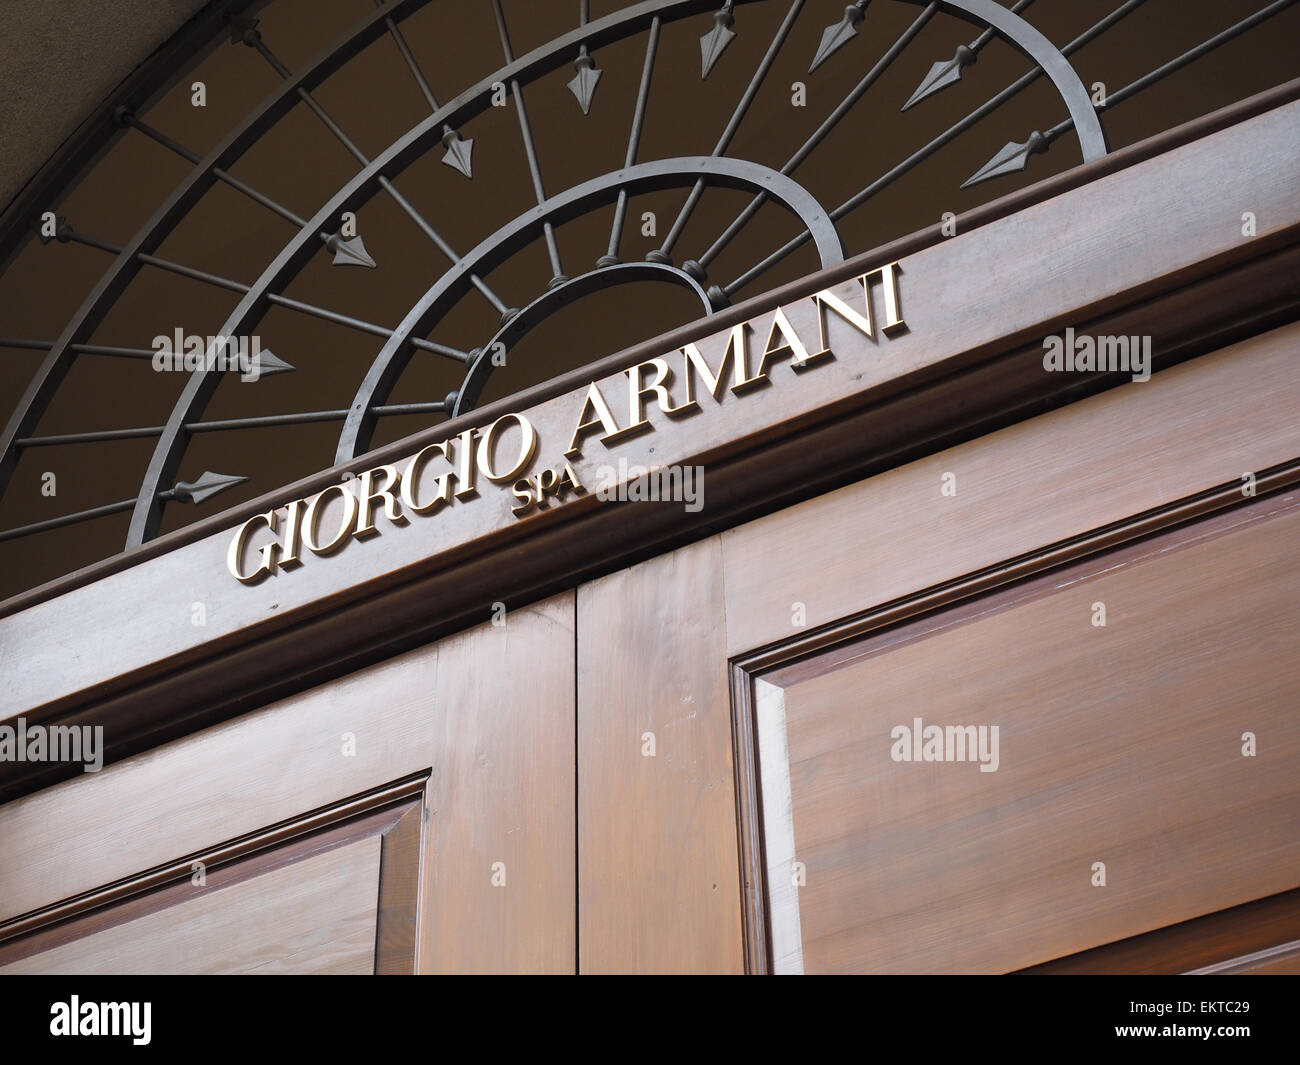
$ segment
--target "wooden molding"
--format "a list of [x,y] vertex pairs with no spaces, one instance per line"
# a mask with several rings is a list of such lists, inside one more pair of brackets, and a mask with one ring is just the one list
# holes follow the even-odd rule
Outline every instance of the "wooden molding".
[[[195,862],[203,864],[210,891],[246,880],[313,854],[374,835],[383,837],[383,858],[388,866],[387,899],[397,898],[399,877],[413,879],[417,871],[419,811],[427,774],[420,774],[246,835],[0,923],[0,966],[193,897],[189,884]],[[406,971],[413,971],[414,943],[412,931],[392,926],[401,919],[390,903],[388,928],[384,918],[385,886],[381,867],[379,939],[386,971],[401,971],[400,950],[407,945]],[[407,828],[413,810],[417,835],[411,836]],[[402,834],[389,840],[399,827]]]
[[1300,888],[1231,908],[1018,971],[1015,975],[1135,974],[1222,974],[1248,972],[1285,959],[1292,960],[1291,973],[1300,968]]
[[[705,335],[707,331],[723,330],[778,305],[854,277],[866,270],[946,241],[937,227],[930,227],[902,237],[829,268],[721,310],[709,318],[693,322],[444,423],[375,450],[351,462],[328,469],[164,535],[132,551],[116,555],[0,602],[0,618],[27,608],[235,525],[288,499],[301,497],[338,482],[343,472],[359,472],[376,464],[402,458],[426,445],[456,435],[460,430],[491,421],[510,411],[530,407]],[[964,235],[1028,207],[1131,167],[1300,99],[1300,80],[1296,79],[987,203],[956,218],[957,230]]]
[[[316,491],[345,472],[371,468],[466,427],[453,421],[42,589],[0,607],[0,647],[22,664],[0,701],[3,718],[67,725],[111,722],[106,759],[118,760],[483,620],[494,602],[519,606],[636,561],[1118,384],[1104,375],[1082,382],[1041,371],[1039,339],[1067,325],[1083,331],[1152,335],[1159,370],[1296,317],[1300,296],[1293,280],[1300,258],[1300,224],[1294,194],[1298,82],[1183,130],[1121,153],[981,209],[958,238],[916,235],[709,320],[706,329],[765,314],[894,256],[901,260],[908,334],[859,349],[803,376],[632,441],[621,452],[592,447],[585,469],[624,455],[632,464],[704,463],[709,475],[707,506],[697,515],[669,507],[646,508],[631,522],[622,506],[582,497],[520,523],[510,517],[508,490],[450,509],[436,533],[397,529],[249,589],[225,573],[225,549],[240,516]],[[507,409],[526,409],[557,459],[589,383],[700,335],[698,326],[667,335],[466,419],[478,426]],[[49,785],[76,771],[66,764],[5,763],[0,769],[0,802]],[[1250,202],[1268,226],[1256,239],[1243,239],[1224,202]],[[180,619],[197,598],[208,603],[209,625],[197,630]],[[806,300],[792,315],[805,330],[812,322]],[[1168,218],[1171,187],[1178,189],[1178,219]],[[721,336],[702,340],[716,355]]]
[[[778,894],[784,884],[770,877],[769,837],[781,834],[782,788],[789,803],[789,783],[778,773],[771,777],[763,749],[762,705],[784,701],[784,692],[961,625],[1049,599],[1083,580],[1150,563],[1167,564],[1171,554],[1267,527],[1272,520],[1294,520],[1300,506],[1300,461],[1271,474],[1269,492],[1246,498],[1237,485],[1227,494],[1206,495],[1130,519],[1070,546],[1052,545],[1010,561],[1000,571],[1007,580],[985,585],[976,580],[921,589],[906,598],[731,659],[738,826],[741,848],[740,879],[744,889],[746,971],[754,973],[791,972],[791,956],[777,945],[783,927],[799,920],[799,902]],[[1295,891],[1219,913],[1193,919],[1021,970],[1032,973],[1293,971],[1300,956]],[[778,847],[787,870],[794,854]],[[785,759],[783,735],[778,745]]]

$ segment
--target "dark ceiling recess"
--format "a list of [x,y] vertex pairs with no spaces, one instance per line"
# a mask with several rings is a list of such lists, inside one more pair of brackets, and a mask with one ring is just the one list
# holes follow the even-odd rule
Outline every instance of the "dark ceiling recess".
[[[0,388],[6,425],[0,469],[0,599],[5,598],[463,411],[521,390],[900,236],[1299,76],[1300,13],[1289,0],[947,0],[749,0],[536,3],[530,0],[280,0],[231,2],[208,5],[125,82],[30,180],[0,218]],[[261,374],[155,368],[159,339],[224,336],[258,347]],[[3,51],[43,47],[8,36]]]

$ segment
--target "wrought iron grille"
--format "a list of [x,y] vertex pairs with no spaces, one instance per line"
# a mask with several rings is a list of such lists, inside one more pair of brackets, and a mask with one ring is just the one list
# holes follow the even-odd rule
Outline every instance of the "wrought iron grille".
[[[1107,151],[1111,114],[1240,39],[1263,61],[1257,78],[1235,78],[1203,96],[1202,111],[1300,73],[1300,64],[1266,26],[1294,1],[1188,4],[1178,0],[1096,2],[961,0],[681,0],[533,5],[517,0],[398,0],[369,9],[359,0],[322,5],[351,22],[314,55],[299,57],[289,0],[218,5],[204,16],[244,58],[203,90],[236,98],[259,78],[267,94],[222,131],[201,147],[177,120],[217,53],[195,44],[182,68],[155,71],[151,90],[132,85],[105,108],[102,162],[58,172],[28,188],[0,219],[1,299],[41,256],[94,253],[93,282],[53,335],[0,337],[7,361],[22,368],[0,449],[1,512],[20,516],[2,528],[6,594],[159,535],[250,491],[275,487],[237,464],[209,466],[202,442],[272,429],[328,429],[277,446],[293,460],[271,465],[284,483],[476,406],[503,376],[506,391],[555,368],[579,364],[916,228],[900,203],[930,222]],[[71,370],[86,360],[152,372],[171,337],[200,337],[205,364],[148,385],[170,404],[150,425],[114,422],[131,386],[81,401],[101,427],[70,428],[56,401],[78,382]],[[176,168],[149,216],[124,239],[108,239],[102,219],[72,213],[77,190],[124,145],[139,156],[143,143]],[[634,318],[633,331],[609,338],[585,332],[581,317],[544,344],[570,353],[505,373],[559,312],[596,296],[606,301],[606,318]],[[96,462],[132,484],[132,494],[65,509],[42,479]],[[160,274],[234,297],[201,321],[180,320],[167,298],[138,299],[140,278]],[[262,410],[258,381],[309,375],[344,383],[348,401],[316,409],[293,400],[312,391],[276,386],[282,409]],[[278,154],[271,189],[261,148],[291,126],[300,143],[328,143],[340,154],[330,169]],[[109,515],[127,515],[124,543],[95,533],[60,563],[36,562],[44,536],[74,527],[106,530]],[[238,276],[187,257],[223,243],[216,212],[252,228],[233,256]],[[312,359],[309,348],[343,344],[347,333],[360,358]],[[667,293],[664,314],[636,319],[649,290]],[[256,375],[214,355],[259,352]],[[998,120],[1010,115],[1024,126],[999,147]],[[1120,58],[1117,74],[1080,62],[1080,56]],[[25,318],[0,301],[0,329]],[[364,312],[379,305],[401,308],[395,321]],[[1159,115],[1144,114],[1140,134],[1161,129]],[[183,252],[187,227],[208,234]],[[513,165],[500,162],[506,140],[517,154]],[[957,146],[980,164],[962,170]]]

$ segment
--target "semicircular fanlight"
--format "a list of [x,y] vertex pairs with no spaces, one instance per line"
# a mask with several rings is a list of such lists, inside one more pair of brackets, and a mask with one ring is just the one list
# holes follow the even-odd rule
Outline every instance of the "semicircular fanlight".
[[[224,45],[154,77],[176,87],[151,96],[131,88],[109,108],[115,132],[96,132],[141,167],[179,167],[147,218],[119,239],[67,206],[108,164],[54,177],[20,197],[0,221],[1,292],[22,292],[38,244],[52,257],[79,247],[103,256],[93,286],[47,339],[8,335],[0,347],[32,352],[0,442],[5,551],[72,527],[96,528],[58,573],[188,522],[215,495],[220,505],[292,480],[562,371],[966,209],[1033,178],[1106,154],[1108,113],[1289,8],[1290,0],[1255,4],[1208,35],[1123,47],[1125,25],[1144,0],[1083,5],[982,0],[647,0],[626,4],[532,5],[513,0],[399,0],[369,8],[354,0],[328,0],[312,10],[346,24],[309,56],[294,35],[316,31],[287,0],[227,5]],[[179,125],[194,71],[213,95],[262,77],[265,96],[203,143],[189,144]],[[29,499],[45,464],[66,468],[94,454],[104,466],[91,483],[130,486],[121,496],[57,511]],[[1090,58],[1140,57],[1140,72],[1107,90],[1091,61],[1086,78],[1075,65],[1082,51]],[[121,366],[105,403],[63,397],[98,380],[72,371],[88,363]],[[548,322],[581,302],[583,335],[543,341]],[[148,392],[159,412],[145,425],[111,420]],[[1226,88],[1218,106],[1269,83],[1266,69],[1253,82]],[[206,295],[162,297],[159,276]],[[7,333],[26,320],[11,302],[0,324]],[[182,372],[155,375],[163,351]],[[998,130],[1021,129],[1000,147]],[[0,595],[32,583],[25,574]]]

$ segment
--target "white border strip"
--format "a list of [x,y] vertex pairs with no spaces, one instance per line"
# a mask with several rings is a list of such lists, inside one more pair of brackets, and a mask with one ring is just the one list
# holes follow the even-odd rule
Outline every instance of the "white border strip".
[[754,690],[766,862],[766,874],[772,947],[771,970],[776,975],[802,975],[804,971],[798,890],[795,874],[795,847],[783,689],[759,679],[754,679]]

